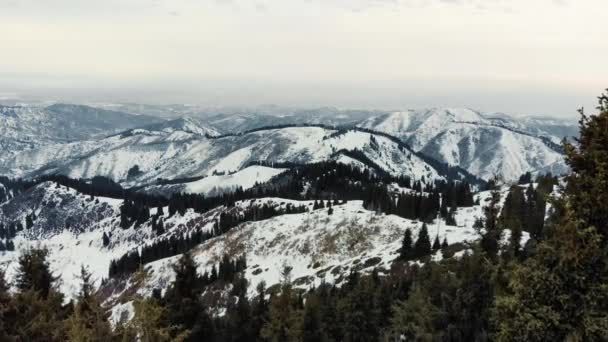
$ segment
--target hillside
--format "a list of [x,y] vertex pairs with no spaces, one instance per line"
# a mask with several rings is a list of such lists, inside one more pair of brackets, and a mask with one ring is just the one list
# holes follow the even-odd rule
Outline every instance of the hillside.
[[[78,284],[76,276],[81,265],[87,266],[94,276],[97,285],[107,276],[110,262],[139,247],[149,245],[167,238],[187,236],[194,232],[211,232],[222,212],[243,212],[253,207],[271,206],[277,209],[304,206],[309,212],[285,214],[255,222],[250,221],[239,224],[228,232],[194,247],[192,251],[201,264],[201,274],[227,254],[234,258],[245,255],[249,267],[245,273],[253,292],[256,284],[263,280],[269,285],[277,284],[282,265],[287,264],[293,268],[294,283],[300,287],[305,288],[322,281],[339,283],[352,270],[369,272],[373,268],[388,270],[397,255],[404,230],[409,227],[416,236],[423,223],[418,220],[410,220],[394,215],[384,215],[365,209],[361,200],[334,205],[332,214],[325,208],[314,210],[312,201],[297,201],[278,198],[264,198],[237,202],[233,208],[221,206],[202,214],[189,209],[183,214],[169,215],[169,209],[165,207],[162,215],[156,216],[156,209],[151,210],[152,217],[141,225],[123,229],[120,225],[120,212],[121,200],[86,195],[56,183],[46,182],[33,187],[0,206],[0,225],[7,228],[11,225],[23,225],[13,240],[15,251],[0,252],[0,265],[6,268],[9,281],[14,276],[17,258],[21,251],[34,247],[47,247],[51,253],[49,259],[52,271],[63,279],[61,291],[71,296],[75,294]],[[481,205],[468,208],[459,208],[455,215],[456,225],[450,226],[441,220],[429,225],[430,234],[453,243],[477,240],[478,236],[473,226],[475,219],[482,216]],[[180,255],[149,263],[152,277],[146,288],[162,287],[172,280],[171,265]],[[153,223],[161,220],[164,224],[164,232],[159,236],[154,230]],[[479,194],[481,204],[485,203],[488,193]],[[110,238],[104,245],[104,233]],[[34,217],[28,227],[28,216]]]
[[162,121],[162,119],[144,115],[135,115],[119,112],[78,105],[57,104],[47,107],[25,106],[0,106],[0,148],[4,151],[0,155],[0,161],[4,161],[21,151],[35,149],[50,144],[78,141],[111,134],[127,129]]
[[[90,178],[99,174],[129,185],[145,185],[161,179],[175,179],[208,176],[218,173],[228,173],[237,171],[253,162],[305,164],[331,160],[338,151],[359,151],[369,160],[374,161],[383,171],[395,176],[408,176],[415,180],[432,181],[445,178],[434,167],[428,164],[401,144],[389,138],[372,133],[357,131],[341,131],[320,127],[287,127],[258,130],[244,134],[223,136],[216,138],[203,136],[181,130],[136,129],[99,140],[91,140],[74,143],[49,145],[21,153],[0,164],[0,173],[31,177],[42,174],[59,173],[75,178]],[[129,173],[137,165],[137,171]]]
[[397,112],[381,116],[370,118],[358,125],[383,132],[399,137],[415,150],[452,165],[457,165],[486,180],[498,175],[508,182],[514,180],[526,172],[539,173],[551,172],[559,174],[567,171],[563,156],[558,146],[553,142],[557,137],[535,128],[533,133],[529,132],[526,125],[504,116],[499,118],[487,116],[472,110],[464,109],[433,109],[429,110]]

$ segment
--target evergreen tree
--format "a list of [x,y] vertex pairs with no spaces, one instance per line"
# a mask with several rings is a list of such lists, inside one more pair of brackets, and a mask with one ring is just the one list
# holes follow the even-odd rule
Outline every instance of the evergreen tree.
[[186,341],[196,341],[208,338],[213,334],[214,329],[207,313],[203,310],[200,301],[200,295],[202,291],[202,280],[197,271],[197,265],[192,257],[191,253],[184,253],[177,263],[173,268],[175,275],[175,280],[167,291],[164,300],[166,304],[166,315],[171,326],[177,327],[184,337]]
[[281,293],[271,298],[269,309],[269,317],[267,322],[262,329],[261,336],[271,342],[294,341],[300,340],[302,333],[301,329],[302,325],[302,313],[297,309],[298,305],[298,300],[293,291],[290,279],[290,267],[284,267],[282,274]]
[[48,251],[43,249],[30,249],[22,253],[18,260],[18,267],[15,285],[19,291],[12,300],[8,314],[4,315],[8,336],[15,336],[17,341],[63,341],[67,338],[64,321],[69,313],[63,305],[63,296],[53,288],[56,279],[51,273],[47,259]]
[[16,281],[16,287],[22,292],[30,290],[36,292],[44,299],[48,297],[56,278],[51,273],[49,264],[47,259],[48,255],[48,250],[44,249],[32,249],[24,251],[19,257],[18,262],[18,271]]
[[137,336],[138,340],[142,342],[184,341],[188,332],[183,332],[176,337],[172,337],[172,333],[176,327],[168,327],[164,322],[164,318],[166,314],[165,308],[154,298],[144,299],[138,298],[133,301],[134,312],[134,316],[128,324],[124,332],[123,341],[129,336]]
[[387,336],[389,340],[396,341],[433,341],[434,326],[433,323],[439,313],[437,308],[430,302],[429,296],[425,293],[421,287],[415,286],[406,301],[398,302],[393,308],[394,314],[391,320],[391,326]]
[[573,172],[567,179],[568,185],[560,200],[555,200],[554,204],[558,209],[559,216],[550,228],[548,237],[539,243],[533,256],[515,267],[509,275],[509,289],[497,299],[494,318],[497,329],[496,336],[497,341],[593,341],[608,340],[608,252],[606,235],[608,224],[608,97],[603,95],[600,99],[599,114],[592,117],[582,116],[580,123],[580,136],[577,147],[564,143],[568,163]]
[[264,324],[268,318],[268,303],[265,298],[266,292],[266,285],[264,281],[257,284],[256,291],[257,295],[253,304],[252,311],[252,333],[256,336],[261,336],[261,330]]
[[91,281],[91,275],[86,268],[82,267],[80,276],[81,282],[81,288],[77,298],[77,302],[72,316],[68,319],[67,326],[67,334],[70,341],[112,341],[112,331],[108,320],[108,316],[93,293],[94,287]]
[[403,260],[407,260],[411,259],[414,255],[413,254],[413,248],[412,233],[409,227],[405,231],[402,242],[402,244],[400,252],[400,258]]
[[303,318],[302,337],[302,342],[323,342],[328,340],[323,330],[323,325],[321,319],[321,309],[318,297],[314,294],[310,294],[306,302]]
[[414,255],[417,259],[427,255],[431,254],[431,244],[426,223],[425,222],[419,232],[418,237],[415,243],[414,248]]
[[[499,242],[502,235],[502,230],[499,224],[499,210],[500,194],[499,190],[494,190],[491,192],[490,203],[484,209],[485,220],[484,221],[484,231],[479,230],[481,237],[480,245],[484,253],[494,260],[497,258],[499,250]],[[493,183],[498,184],[497,179]]]
[[441,245],[438,234],[437,234],[435,238],[432,246],[432,250],[435,251],[439,250],[441,247]]
[[373,282],[369,277],[357,282],[357,284],[338,305],[338,311],[340,314],[340,320],[342,324],[342,329],[343,341],[348,342],[357,342],[372,341],[377,339],[379,335],[380,322],[378,321],[379,313],[375,300],[375,293],[376,289]]

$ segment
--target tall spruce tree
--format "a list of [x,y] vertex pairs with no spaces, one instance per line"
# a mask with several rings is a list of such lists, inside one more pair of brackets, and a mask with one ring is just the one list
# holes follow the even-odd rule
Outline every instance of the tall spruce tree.
[[50,266],[48,260],[48,250],[44,249],[31,249],[26,251],[25,251],[19,256],[18,265],[19,264],[16,282],[16,288],[23,292],[30,290],[38,293],[43,299],[47,298],[56,279],[52,274],[50,270]]
[[83,266],[80,274],[81,288],[77,298],[77,302],[74,311],[68,320],[67,325],[67,336],[70,341],[112,341],[112,330],[108,320],[109,316],[102,307],[94,293],[94,286],[91,280],[91,273]]
[[577,147],[568,143],[564,144],[568,163],[573,172],[566,180],[568,184],[561,198],[553,204],[559,208],[560,216],[549,229],[549,236],[538,244],[535,255],[513,269],[510,275],[509,290],[497,298],[494,319],[497,329],[495,338],[500,341],[608,341],[608,246],[606,237],[608,226],[608,97],[600,97],[599,115],[589,117],[583,114],[580,123],[580,136]]
[[432,251],[436,251],[440,249],[441,247],[440,238],[439,240],[439,235],[437,234],[434,240],[432,247]]
[[423,223],[421,230],[419,231],[417,239],[414,246],[414,255],[417,259],[427,255],[431,254],[431,244],[426,223]]
[[412,258],[413,256],[413,246],[412,233],[410,228],[407,228],[404,233],[402,244],[400,252],[400,259],[404,260],[408,260]]
[[[484,213],[485,219],[483,222],[483,231],[479,230],[481,237],[480,245],[483,252],[493,260],[496,260],[498,255],[500,245],[499,244],[502,234],[502,230],[499,221],[499,215],[500,209],[499,205],[500,199],[499,185],[498,187],[491,191],[489,204],[484,207]],[[494,180],[494,184],[499,184],[498,180]]]
[[284,265],[282,273],[282,280],[280,293],[271,298],[269,309],[268,320],[261,331],[261,336],[270,342],[297,341],[301,339],[302,335],[302,313],[298,308],[298,299],[294,292],[291,282],[290,267]]

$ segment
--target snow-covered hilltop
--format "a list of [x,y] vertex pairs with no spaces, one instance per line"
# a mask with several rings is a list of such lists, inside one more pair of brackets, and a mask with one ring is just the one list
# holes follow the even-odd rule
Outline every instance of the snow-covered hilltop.
[[[551,172],[560,174],[567,170],[563,157],[558,145],[554,141],[562,139],[552,132],[541,130],[540,119],[523,121],[518,121],[504,115],[485,115],[469,109],[432,109],[428,110],[397,112],[370,118],[359,124],[359,126],[385,132],[400,138],[415,150],[451,165],[457,165],[482,178],[489,179],[496,175],[506,180],[513,180],[527,172],[540,173]],[[525,122],[534,122],[529,129]],[[556,119],[552,123],[557,126]]]
[[376,164],[384,171],[395,176],[407,176],[415,180],[432,181],[443,178],[439,171],[394,139],[372,133],[355,130],[340,130],[311,126],[262,129],[247,133],[217,137],[205,136],[178,129],[167,129],[163,124],[139,129],[135,129],[103,139],[83,141],[65,144],[54,144],[23,152],[0,164],[0,172],[29,177],[44,174],[60,173],[75,178],[91,178],[95,176],[106,176],[116,181],[134,185],[150,184],[160,179],[175,179],[208,176],[236,172],[254,162],[306,164],[331,160],[338,157],[345,151],[357,151]]
[[[372,153],[365,145],[367,139],[364,133],[357,132],[358,137],[330,138],[335,130],[356,126],[395,137],[426,157],[461,168],[476,176],[487,179],[496,175],[511,181],[526,172],[538,173],[567,171],[559,145],[560,139],[576,135],[576,123],[564,120],[527,117],[516,118],[500,113],[481,113],[470,109],[442,108],[391,112],[385,111],[343,110],[329,107],[309,110],[284,108],[273,106],[261,107],[254,110],[238,109],[227,110],[199,108],[195,106],[164,106],[106,105],[103,109],[78,105],[57,104],[46,107],[0,107],[0,146],[4,151],[0,156],[0,174],[15,177],[57,172],[76,177],[109,176],[119,181],[125,181],[131,167],[138,165],[141,172],[130,174],[134,185],[143,185],[159,178],[201,177],[212,173],[237,171],[250,161],[289,162],[304,163],[329,159],[334,151],[360,149],[374,161],[384,162],[388,155],[397,156],[391,147],[382,152]],[[385,170],[394,174],[414,172],[411,176],[420,177],[410,165],[396,167],[402,162],[396,156]],[[269,127],[285,127],[277,130],[265,129]],[[327,127],[305,127],[312,125]]]
[[0,106],[0,150],[0,162],[21,151],[34,149],[46,145],[56,143],[63,143],[88,139],[118,132],[126,129],[159,122],[165,120],[154,117],[143,115],[136,115],[78,105],[57,104],[46,107],[26,106]]

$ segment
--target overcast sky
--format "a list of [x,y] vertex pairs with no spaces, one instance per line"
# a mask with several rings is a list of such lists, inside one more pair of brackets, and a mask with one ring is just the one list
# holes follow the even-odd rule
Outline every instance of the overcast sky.
[[275,104],[307,107],[329,105],[347,108],[378,108],[389,109],[440,106],[470,107],[487,111],[501,111],[516,114],[573,115],[579,106],[593,107],[597,95],[608,86],[608,0],[202,0],[0,0],[0,97],[38,97],[76,101],[132,101],[154,103],[193,103],[207,105],[242,105]]

